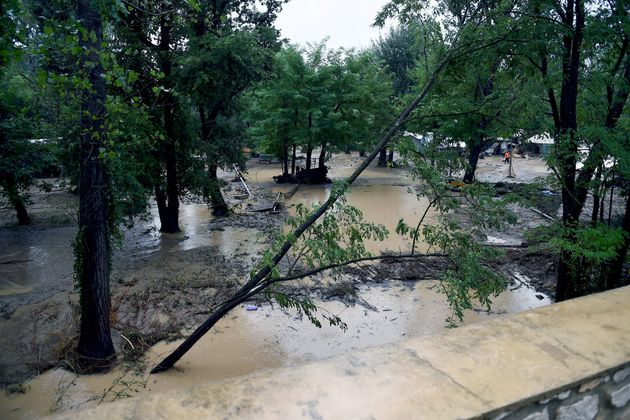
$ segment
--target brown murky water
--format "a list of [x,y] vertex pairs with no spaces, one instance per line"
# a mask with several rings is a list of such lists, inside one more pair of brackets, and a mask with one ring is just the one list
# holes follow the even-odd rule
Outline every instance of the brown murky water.
[[[48,371],[26,383],[26,393],[0,394],[0,419],[36,417],[62,410],[82,408],[118,398],[190,386],[202,382],[241,375],[262,369],[287,366],[341,354],[348,351],[397,341],[404,337],[428,335],[443,331],[449,311],[445,298],[436,282],[424,281],[411,286],[400,282],[360,287],[360,298],[377,310],[360,305],[347,307],[339,301],[315,302],[323,309],[340,316],[348,326],[348,331],[326,326],[319,329],[289,313],[265,305],[252,312],[240,307],[227,316],[189,352],[172,371],[152,376],[144,372],[129,372],[120,368],[106,375],[77,376],[61,369]],[[121,258],[154,254],[164,261],[177,257],[178,252],[213,245],[223,254],[230,257],[244,251],[252,255],[258,253],[260,246],[251,241],[252,229],[229,227],[215,231],[207,224],[212,217],[205,205],[187,204],[181,206],[182,233],[174,235],[160,235],[156,209],[151,209],[151,217],[127,233]],[[24,262],[0,266],[0,297],[30,292],[71,274],[72,266],[71,242],[75,232],[73,227],[46,229],[27,235],[13,234],[20,239],[0,246],[0,262],[7,260]],[[394,229],[401,217],[411,224],[416,224],[428,204],[407,191],[415,184],[401,170],[370,167],[348,194],[348,202],[363,211],[365,220],[385,225],[391,232],[386,242],[367,244],[372,254],[387,250],[405,252],[410,250],[410,241],[395,234]],[[535,291],[522,287],[505,293],[494,300],[492,312],[472,311],[466,314],[465,325],[551,303],[548,298],[537,299]],[[278,165],[264,165],[253,163],[248,175],[248,183],[285,192],[294,186],[276,186],[270,177],[279,173]],[[301,203],[309,206],[325,200],[330,192],[329,186],[301,186],[287,204],[291,206]],[[347,176],[360,160],[357,156],[336,156],[330,177]],[[148,369],[180,342],[156,344],[144,358]],[[430,212],[426,222],[431,223],[435,215]]]
[[[409,187],[405,186],[381,185],[366,186],[353,187],[347,194],[347,203],[361,210],[365,221],[385,226],[389,232],[388,238],[384,241],[366,241],[366,248],[373,254],[379,254],[386,251],[391,251],[405,253],[411,250],[411,239],[396,234],[395,229],[400,219],[404,219],[406,223],[415,226],[422,216],[428,204],[428,200],[423,197],[418,199],[414,193],[409,191]],[[309,207],[315,206],[326,200],[330,193],[330,187],[325,188],[320,186],[304,186],[299,189],[289,201],[288,205],[302,204]],[[435,219],[435,212],[430,210],[424,222],[430,225]],[[419,242],[416,246],[416,251],[423,252],[427,250],[426,244]],[[288,211],[293,214],[292,209]]]
[[[377,309],[371,310],[359,305],[347,307],[339,301],[315,302],[318,306],[341,317],[348,327],[347,331],[328,326],[318,329],[305,320],[301,320],[292,312],[287,312],[265,305],[252,312],[240,307],[217,324],[178,364],[176,369],[157,375],[148,375],[148,369],[181,342],[156,344],[146,356],[147,370],[139,373],[119,369],[104,375],[78,376],[60,369],[51,370],[29,381],[26,394],[0,395],[0,417],[8,419],[40,416],[56,411],[82,408],[117,399],[117,393],[134,396],[190,386],[199,383],[241,375],[263,369],[287,366],[337,355],[352,350],[394,342],[406,337],[430,335],[446,330],[445,318],[449,313],[444,294],[439,294],[437,282],[425,281],[411,287],[399,282],[374,286],[363,286],[360,292],[361,298]],[[546,297],[540,301],[532,290],[523,287],[513,291],[507,291],[494,300],[492,311],[471,311],[466,314],[464,324],[478,322],[551,303]]]

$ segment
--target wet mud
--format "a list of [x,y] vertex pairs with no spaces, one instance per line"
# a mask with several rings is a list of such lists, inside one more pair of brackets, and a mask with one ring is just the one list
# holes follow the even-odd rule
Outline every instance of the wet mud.
[[[223,379],[265,369],[287,366],[341,354],[347,351],[394,342],[406,337],[429,335],[441,332],[446,328],[444,320],[449,314],[445,296],[439,292],[439,283],[435,281],[408,283],[397,281],[389,281],[379,284],[360,284],[355,291],[361,303],[347,305],[337,300],[315,300],[320,309],[340,316],[347,325],[347,330],[325,326],[319,329],[290,311],[281,310],[268,303],[259,304],[256,311],[249,311],[242,305],[225,318],[190,351],[177,365],[176,369],[156,375],[149,375],[147,370],[182,341],[160,342],[148,350],[139,364],[131,368],[122,366],[107,374],[78,376],[60,368],[51,370],[26,383],[29,388],[25,393],[0,396],[0,404],[7,418],[20,418],[31,415],[36,416],[64,410],[75,410],[126,397],[185,387],[204,382]],[[548,304],[549,298],[537,299],[530,289],[517,289],[503,294],[494,300],[492,311],[488,312],[480,308],[467,314],[463,324],[479,322],[511,313]]]
[[[160,234],[156,207],[151,208],[146,218],[125,231],[124,241],[114,254],[111,280],[114,342],[124,362],[108,375],[77,376],[63,368],[69,367],[65,356],[77,338],[77,297],[73,286],[71,244],[77,229],[71,223],[55,224],[44,214],[65,214],[67,208],[60,209],[46,201],[34,226],[17,228],[6,222],[0,230],[0,338],[0,384],[21,384],[0,398],[0,418],[20,418],[32,414],[41,415],[132,395],[163,390],[339,354],[349,350],[396,341],[403,337],[436,333],[444,328],[449,308],[435,281],[445,262],[428,258],[412,262],[387,262],[345,269],[336,280],[322,276],[301,280],[292,291],[313,296],[318,306],[340,316],[348,325],[347,333],[331,326],[318,329],[264,301],[254,300],[259,310],[247,312],[243,306],[229,315],[170,373],[148,377],[146,371],[157,358],[172,349],[186,332],[206,318],[211,308],[231,294],[245,278],[268,245],[271,232],[282,228],[284,219],[299,202],[308,206],[326,199],[332,186],[301,186],[279,213],[252,211],[272,206],[279,192],[288,193],[294,186],[275,184],[271,177],[279,173],[279,165],[261,164],[252,159],[245,180],[254,197],[249,198],[242,184],[230,181],[235,175],[227,171],[220,175],[227,180],[226,197],[234,211],[228,218],[215,219],[205,205],[187,201],[181,205],[181,234]],[[348,193],[348,202],[362,210],[366,220],[385,225],[391,232],[387,241],[367,244],[372,253],[410,251],[410,240],[396,236],[394,229],[400,218],[416,223],[427,204],[411,193],[416,185],[402,170],[370,166]],[[513,278],[513,287],[496,300],[491,313],[476,310],[466,315],[466,324],[550,303],[548,298],[528,285],[544,290],[540,269],[533,274],[536,256],[519,255],[500,268]],[[361,160],[357,155],[336,156],[329,175],[335,178],[349,175]],[[497,233],[497,241],[520,242],[520,238]]]

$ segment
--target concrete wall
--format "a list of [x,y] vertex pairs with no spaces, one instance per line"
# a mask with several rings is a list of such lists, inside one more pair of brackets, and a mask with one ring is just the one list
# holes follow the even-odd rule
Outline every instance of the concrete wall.
[[[628,287],[449,331],[436,336],[412,339],[391,345],[373,348],[297,367],[267,371],[183,390],[106,404],[74,415],[80,418],[216,418],[409,419],[470,418],[559,419],[630,418],[630,287]],[[58,418],[71,418],[70,414],[61,414]]]

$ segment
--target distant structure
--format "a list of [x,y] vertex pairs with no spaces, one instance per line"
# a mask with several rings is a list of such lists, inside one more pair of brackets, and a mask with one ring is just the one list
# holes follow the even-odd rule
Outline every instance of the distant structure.
[[410,137],[412,140],[417,151],[423,152],[427,145],[433,141],[433,133],[429,132],[422,134],[405,131],[403,134],[404,137]]
[[526,140],[526,143],[530,143],[532,146],[532,152],[544,156],[548,156],[550,153],[554,143],[553,137],[551,137],[547,132],[542,134],[536,135]]

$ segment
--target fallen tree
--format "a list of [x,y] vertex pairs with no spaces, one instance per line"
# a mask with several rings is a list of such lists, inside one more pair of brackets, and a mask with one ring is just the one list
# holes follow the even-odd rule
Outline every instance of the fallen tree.
[[[421,91],[409,105],[403,110],[389,127],[373,150],[350,176],[332,190],[328,199],[305,219],[286,239],[269,258],[263,257],[265,264],[244,284],[240,288],[232,297],[215,308],[209,317],[181,344],[170,354],[151,370],[152,374],[168,370],[182,357],[222,318],[237,306],[276,283],[304,277],[309,273],[303,273],[293,277],[281,278],[278,274],[277,267],[298,239],[321,217],[330,209],[352,184],[388,144],[393,137],[397,135],[412,113],[423,101],[430,91],[443,69],[454,60],[501,42],[505,39],[506,34],[489,40],[471,40],[458,45],[459,34],[455,34],[451,47],[443,56],[427,79]],[[310,319],[309,308],[314,309],[312,303],[308,303],[303,308]],[[340,319],[329,319],[331,324],[339,323]],[[375,259],[392,257],[391,256],[367,257]],[[346,265],[354,261],[347,261],[335,266]],[[410,253],[407,257],[411,258],[415,255]]]

